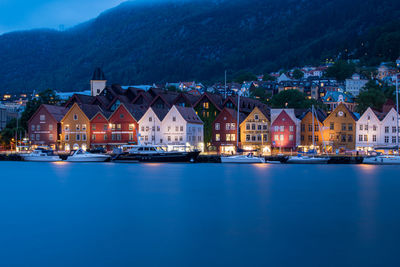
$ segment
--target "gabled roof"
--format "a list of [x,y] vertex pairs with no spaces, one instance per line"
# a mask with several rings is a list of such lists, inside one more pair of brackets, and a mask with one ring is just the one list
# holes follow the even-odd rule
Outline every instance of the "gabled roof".
[[[233,120],[237,120],[237,111],[233,109],[228,108],[224,108],[221,112],[217,117],[222,116],[223,112],[224,111],[228,112],[232,117],[233,118],[235,119]],[[239,125],[245,120],[247,116],[244,114],[240,112],[239,115]]]
[[[246,97],[240,97],[240,112],[242,112],[250,114],[253,110],[255,107],[259,107],[260,109],[264,109],[264,110],[268,109],[268,106],[262,103],[258,100]],[[236,109],[237,109],[238,96],[228,96],[226,100],[224,101],[223,106],[225,106],[227,102],[231,101]]]
[[142,118],[145,113],[147,109],[147,106],[141,105],[127,104],[125,105],[127,109],[131,114],[136,121],[137,122]]
[[97,105],[81,104],[82,105],[78,105],[82,111],[87,117],[90,121],[98,112],[103,112],[103,110]]
[[[327,115],[323,110],[316,108],[315,110],[316,118],[314,119],[318,119],[321,123],[322,122],[326,119]],[[307,114],[312,112],[312,108],[311,110],[310,108],[305,111],[304,111],[302,115],[298,117],[301,120],[305,119],[304,118]]]
[[223,107],[223,99],[221,95],[209,93],[210,92],[205,92],[193,105],[193,107],[195,107],[205,98],[207,98],[217,109],[221,111]]
[[43,104],[42,104],[31,117],[28,121],[29,122],[33,119],[36,114],[43,108],[47,110],[47,111],[57,122],[61,122],[62,119],[68,111],[68,109],[64,107],[51,105]]
[[74,103],[83,104],[90,104],[94,101],[95,97],[81,94],[75,94],[66,102],[65,107],[67,107],[72,104]]
[[183,118],[189,123],[199,124],[203,124],[203,122],[196,113],[194,109],[191,107],[189,107],[175,106]]
[[152,98],[150,94],[151,93],[145,92],[139,92],[137,96],[132,100],[131,104],[137,104],[137,101],[141,98],[143,98],[144,101],[143,101],[145,105],[150,106],[151,101],[152,103]]
[[165,117],[169,111],[168,109],[159,108],[153,107],[152,109],[160,121],[162,121]]

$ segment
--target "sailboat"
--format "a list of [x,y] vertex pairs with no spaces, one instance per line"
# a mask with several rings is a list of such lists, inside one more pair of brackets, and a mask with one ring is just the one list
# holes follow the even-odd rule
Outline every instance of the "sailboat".
[[399,126],[399,106],[398,85],[398,75],[396,75],[396,101],[397,121],[397,128],[396,135],[397,133],[396,144],[396,149],[397,155],[379,155],[371,157],[365,158],[364,157],[363,164],[380,165],[400,165],[400,156],[398,155],[399,151],[399,130],[398,132]]
[[[329,161],[329,157],[315,157],[315,151],[313,151],[313,155],[311,156],[305,156],[299,153],[297,156],[290,156],[286,162],[284,163],[299,164],[325,164]],[[314,106],[312,106],[312,132],[313,148],[315,148],[315,125],[314,121],[315,111]],[[320,126],[319,129],[321,128]]]
[[[251,152],[246,155],[241,155],[225,156],[221,156],[221,163],[245,163],[249,164],[260,163],[265,163],[265,158],[253,156],[255,155]],[[237,118],[236,129],[237,133],[236,137],[237,144],[236,144],[238,151],[239,149],[239,134],[240,114],[240,90],[238,91]]]

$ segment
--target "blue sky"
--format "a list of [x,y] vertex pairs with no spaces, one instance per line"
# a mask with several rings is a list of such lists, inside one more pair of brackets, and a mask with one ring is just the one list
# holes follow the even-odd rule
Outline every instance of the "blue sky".
[[61,25],[65,25],[66,28],[95,17],[103,11],[116,6],[125,1],[126,0],[0,0],[0,34],[11,31],[19,30],[23,30],[35,28],[57,28]]

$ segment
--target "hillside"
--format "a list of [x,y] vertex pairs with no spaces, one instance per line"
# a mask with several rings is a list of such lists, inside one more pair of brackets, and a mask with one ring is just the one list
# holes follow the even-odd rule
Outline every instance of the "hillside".
[[195,1],[158,2],[150,4],[143,2],[128,2],[105,12],[95,19],[63,32],[48,30],[37,30],[11,33],[0,36],[0,91],[15,91],[54,88],[60,90],[79,90],[88,88],[88,81],[95,66],[102,66],[109,81],[128,85],[132,84],[187,80],[214,81],[222,78],[224,69],[228,69],[231,73],[244,69],[260,72],[307,64],[317,63],[326,58],[331,58],[340,54],[344,57],[364,57],[366,65],[385,60],[393,60],[400,55],[400,1],[396,0],[323,0],[200,0]]

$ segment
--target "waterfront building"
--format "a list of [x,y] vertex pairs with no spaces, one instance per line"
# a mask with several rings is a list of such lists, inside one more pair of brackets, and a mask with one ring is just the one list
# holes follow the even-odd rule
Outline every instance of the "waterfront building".
[[93,117],[100,112],[104,112],[99,106],[95,105],[89,105],[85,104],[79,105],[75,102],[68,111],[61,121],[62,132],[61,139],[61,144],[62,149],[66,151],[75,150],[81,148],[87,150],[90,146],[91,142],[91,138],[89,138],[90,132],[90,122]]
[[[396,108],[392,108],[384,117],[381,122],[381,127],[380,136],[381,134],[380,142],[381,146],[378,147],[384,150],[394,150],[396,146],[400,143],[400,139],[399,135],[400,129],[397,129],[397,113],[395,109]],[[396,137],[397,135],[397,139],[396,141]]]
[[271,133],[271,148],[284,152],[285,150],[286,152],[295,150],[300,143],[300,125],[301,121],[295,115],[295,109],[271,109],[271,125],[270,129]]
[[366,84],[369,81],[366,79],[361,79],[361,76],[358,74],[356,73],[352,75],[351,79],[346,79],[345,82],[345,86],[346,92],[347,92],[357,97],[359,94],[361,90]]
[[197,149],[202,151],[204,150],[203,135],[203,123],[193,108],[177,106],[175,104],[167,113],[162,121],[161,127],[162,139],[162,144],[168,145],[168,149]]
[[243,150],[257,150],[261,154],[265,155],[271,153],[270,126],[270,115],[268,109],[262,109],[255,107],[251,113],[241,122],[240,127],[240,140]]
[[358,119],[348,107],[344,103],[340,103],[329,115],[324,121],[324,139],[327,144],[327,151],[335,153],[340,151],[353,150],[355,149],[355,145],[356,123]]
[[149,107],[145,113],[139,121],[139,125],[140,141],[143,144],[164,145],[166,140],[161,132],[162,122],[168,112],[168,109],[161,109]]
[[223,99],[221,95],[214,94],[206,92],[199,99],[193,106],[197,114],[204,123],[204,137],[205,149],[209,151],[215,151],[216,147],[212,145],[213,143],[213,124],[216,118],[220,113],[222,109],[222,105]]
[[[237,152],[237,122],[238,124],[237,111],[230,108],[224,108],[219,114],[216,118],[213,123],[212,132],[212,144],[216,149],[217,152],[221,154],[233,154]],[[243,122],[246,117],[243,113],[239,113],[239,124]]]
[[[300,139],[300,144],[299,148],[306,152],[310,150],[315,150],[322,153],[324,146],[324,138],[323,133],[324,127],[323,123],[326,118],[326,113],[319,109],[314,109],[314,116],[311,111],[313,110],[309,109],[303,113],[299,119],[301,120]],[[314,141],[313,138],[313,130],[314,132]],[[313,127],[313,120],[314,122],[314,130]]]
[[101,147],[106,147],[109,145],[110,131],[110,125],[108,119],[108,118],[111,114],[110,112],[100,111],[98,111],[93,117],[90,121],[90,130],[91,146],[92,148]]
[[109,125],[110,137],[107,143],[112,146],[117,146],[129,144],[137,144],[137,131],[139,127],[138,122],[145,112],[140,108],[141,107],[121,103],[109,117]]
[[370,151],[374,149],[383,145],[382,138],[382,120],[385,115],[370,108],[368,108],[362,115],[358,120],[356,124],[356,149],[359,151]]
[[67,112],[67,109],[63,107],[43,104],[37,110],[28,121],[28,132],[29,142],[33,147],[42,146],[48,146],[53,149],[56,150],[60,149],[61,133],[61,121]]

